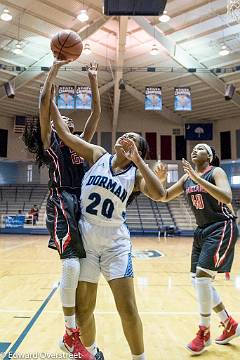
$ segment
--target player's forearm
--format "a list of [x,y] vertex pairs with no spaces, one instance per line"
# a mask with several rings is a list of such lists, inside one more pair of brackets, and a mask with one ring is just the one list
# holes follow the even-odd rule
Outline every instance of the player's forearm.
[[57,73],[57,69],[53,67],[51,67],[51,68],[44,83],[44,84],[41,96],[41,103],[48,102],[50,103],[51,92],[52,86],[56,77]]
[[66,138],[67,140],[69,134],[71,134],[71,133],[67,125],[62,118],[56,105],[54,101],[52,99],[51,104],[51,116],[54,123],[54,125],[59,136],[64,142],[65,144]]
[[199,176],[198,183],[204,189],[213,197],[220,202],[227,204],[232,202],[232,193],[225,191],[227,190],[222,189],[211,183],[200,177]]

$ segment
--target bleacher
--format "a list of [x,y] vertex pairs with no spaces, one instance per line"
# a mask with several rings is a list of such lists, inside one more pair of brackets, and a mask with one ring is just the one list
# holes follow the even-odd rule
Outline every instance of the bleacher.
[[[185,235],[192,235],[196,225],[195,219],[185,197],[181,196],[178,198],[167,203],[159,202],[155,202],[141,194],[137,197],[127,209],[126,222],[132,234],[137,235],[168,235],[172,234]],[[20,209],[25,216],[33,205],[37,204],[39,211],[39,219],[35,227],[45,229],[45,221],[46,205],[48,193],[47,185],[6,185],[0,187],[0,219],[5,215],[16,215]],[[233,189],[233,206],[235,210],[240,209],[240,189]]]
[[47,185],[42,185],[36,184],[38,185],[5,185],[0,186],[0,217],[2,218],[3,215],[14,215],[18,214],[19,210],[21,210],[22,214],[27,214],[34,204],[38,205],[39,211],[39,218],[38,223],[42,226],[44,215],[45,209],[41,210],[44,200],[48,192]]
[[137,197],[127,209],[127,224],[130,230],[134,234],[156,234],[169,232],[169,233],[176,229],[176,225],[170,211],[167,203],[157,203],[153,201],[142,194]]

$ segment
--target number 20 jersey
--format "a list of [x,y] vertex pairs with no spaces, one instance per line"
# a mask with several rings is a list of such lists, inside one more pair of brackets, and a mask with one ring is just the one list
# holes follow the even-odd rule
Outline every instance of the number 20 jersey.
[[[191,208],[195,216],[197,225],[200,227],[204,227],[212,223],[224,221],[235,218],[226,204],[222,203],[217,200],[212,196],[198,184],[188,177],[184,184],[185,193],[188,199]],[[213,174],[215,167],[209,166],[201,177],[207,181],[215,185]]]
[[136,173],[136,168],[131,164],[125,169],[115,174],[112,169],[112,164],[113,156],[106,152],[104,155],[100,157],[94,165],[85,173],[82,184],[81,201],[81,212],[82,218],[90,223],[106,226],[119,226],[124,223],[125,219],[127,201],[134,188]]

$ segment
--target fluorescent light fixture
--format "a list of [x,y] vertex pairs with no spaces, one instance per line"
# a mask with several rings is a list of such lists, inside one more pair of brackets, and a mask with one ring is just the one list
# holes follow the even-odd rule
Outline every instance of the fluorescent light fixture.
[[87,11],[88,10],[82,9],[80,12],[80,13],[77,17],[80,22],[84,22],[88,21],[89,17]]
[[8,9],[4,9],[3,12],[0,17],[2,19],[0,20],[7,21],[11,21],[12,19],[12,15],[10,14]]
[[155,56],[159,54],[159,50],[156,44],[153,44],[152,48],[150,52],[151,55]]
[[169,15],[168,15],[166,10],[164,10],[163,15],[162,14],[159,18],[159,21],[164,23],[169,22],[170,18],[171,19]]
[[233,185],[239,185],[240,183],[240,176],[236,175],[232,176],[232,182],[231,180],[232,184]]
[[85,55],[90,55],[92,52],[90,46],[90,44],[89,43],[85,43],[84,47],[83,52]]
[[221,48],[220,52],[219,50],[219,55],[224,56],[229,55],[230,52],[228,48],[227,50],[227,48],[224,44]]
[[19,55],[23,53],[22,45],[19,43],[17,43],[14,50],[12,51],[16,54]]

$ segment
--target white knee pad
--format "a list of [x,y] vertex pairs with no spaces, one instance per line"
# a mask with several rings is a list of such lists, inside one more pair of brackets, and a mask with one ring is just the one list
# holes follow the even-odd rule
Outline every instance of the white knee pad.
[[212,307],[214,308],[222,302],[222,301],[218,293],[214,287],[212,285]]
[[75,307],[75,303],[76,291],[78,283],[78,280],[80,272],[80,262],[78,258],[72,258],[70,259],[66,259],[62,260],[62,276],[60,284],[60,295],[63,307]]
[[196,277],[196,290],[200,313],[203,315],[211,314],[212,302],[212,291],[211,278],[205,277]]

